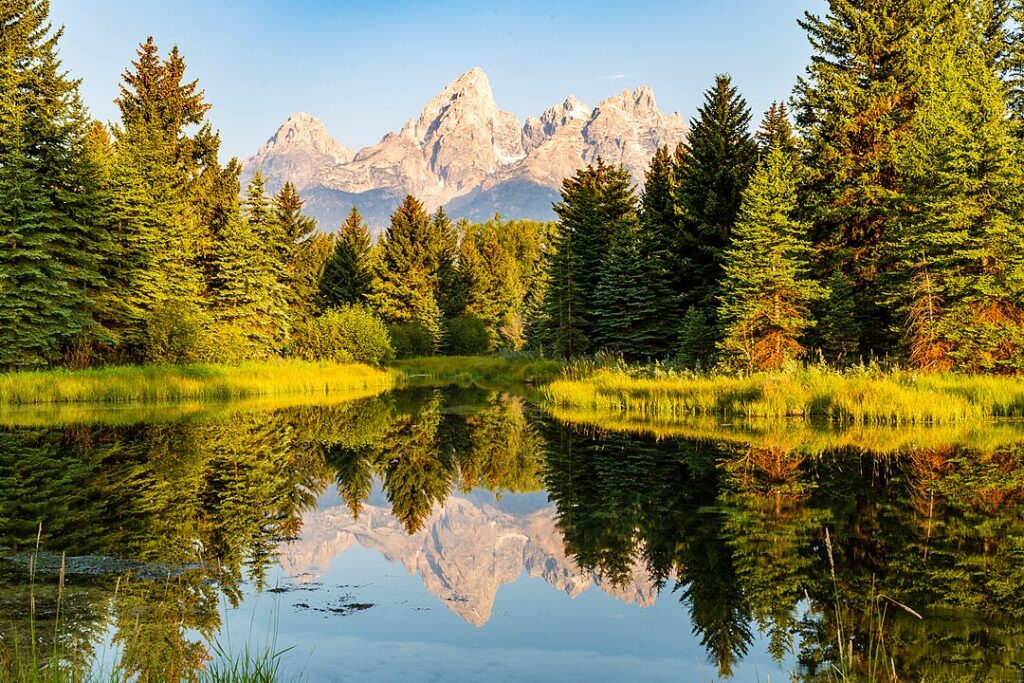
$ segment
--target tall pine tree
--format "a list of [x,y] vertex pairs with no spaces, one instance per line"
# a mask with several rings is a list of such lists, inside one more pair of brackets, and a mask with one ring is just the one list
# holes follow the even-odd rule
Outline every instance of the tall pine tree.
[[109,251],[108,239],[98,212],[99,170],[84,146],[90,123],[78,96],[78,82],[68,78],[60,63],[57,49],[62,32],[52,30],[48,23],[49,3],[44,0],[11,0],[0,7],[0,244],[0,367],[28,367],[54,364],[75,339],[100,337],[96,322],[96,298],[105,286],[101,273],[104,255]]
[[878,303],[884,298],[879,275],[885,268],[880,249],[894,223],[893,218],[902,201],[902,181],[894,163],[897,146],[911,128],[918,100],[921,45],[927,38],[930,21],[934,21],[936,5],[932,0],[830,0],[827,14],[823,18],[808,13],[800,23],[807,34],[815,55],[796,89],[797,119],[807,147],[808,176],[802,203],[809,209],[821,269],[842,271],[852,282],[857,312],[865,338],[859,342],[862,351],[885,355],[893,348],[890,311]]
[[797,195],[791,158],[781,145],[772,145],[744,193],[740,214],[727,255],[719,316],[724,329],[719,348],[725,364],[750,372],[780,369],[787,361],[803,356],[802,335],[813,323],[809,314],[810,303],[820,295],[820,287],[808,277],[807,264],[810,251],[806,226],[793,219],[797,208]]
[[714,85],[705,94],[705,99],[691,125],[687,139],[677,152],[676,159],[678,181],[677,204],[681,222],[675,249],[677,263],[678,289],[684,296],[684,304],[700,308],[708,318],[713,319],[722,271],[723,257],[739,212],[741,197],[757,161],[757,145],[750,133],[751,112],[728,75],[718,75]]
[[322,308],[340,307],[345,305],[365,303],[373,282],[372,237],[357,208],[353,206],[348,217],[334,240],[331,254],[325,266],[319,290],[319,301]]
[[373,291],[369,297],[370,303],[375,306],[383,319],[392,323],[417,322],[430,332],[436,346],[440,342],[442,331],[442,314],[436,298],[436,250],[432,236],[431,220],[420,201],[409,194],[394,213],[381,241]]

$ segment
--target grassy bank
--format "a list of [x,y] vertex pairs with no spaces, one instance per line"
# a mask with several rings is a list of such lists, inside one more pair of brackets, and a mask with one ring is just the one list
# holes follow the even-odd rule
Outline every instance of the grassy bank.
[[396,381],[396,373],[359,364],[345,364],[290,362],[252,363],[235,366],[207,365],[172,366],[120,366],[76,371],[60,370],[0,374],[0,406],[82,403],[120,404],[138,402],[176,402],[192,400],[225,400],[298,394],[332,395],[342,393],[358,394],[374,388],[389,389]]
[[560,376],[565,363],[555,360],[547,360],[524,357],[484,356],[439,356],[408,359],[394,362],[391,366],[402,373],[409,382],[420,380],[431,382],[442,381],[457,384],[468,384],[479,383],[501,385],[530,383],[543,384]]
[[975,419],[1024,416],[1024,380],[1018,378],[858,370],[841,373],[818,368],[741,377],[718,375],[680,375],[669,373],[648,373],[621,368],[596,370],[588,374],[567,375],[542,389],[549,406],[659,421],[696,416],[763,418],[797,417],[843,423],[944,424]]

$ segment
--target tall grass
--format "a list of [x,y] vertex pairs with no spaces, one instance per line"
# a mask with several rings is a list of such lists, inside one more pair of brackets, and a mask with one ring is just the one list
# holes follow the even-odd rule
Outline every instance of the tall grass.
[[998,417],[1024,417],[1024,378],[944,374],[921,374],[897,370],[885,372],[866,367],[841,373],[817,367],[747,376],[681,374],[659,371],[649,372],[620,367],[597,369],[588,373],[571,371],[542,390],[549,406],[581,409],[654,420],[670,420],[692,416],[787,418],[792,417],[809,418],[842,423],[935,424]]
[[372,388],[390,389],[397,377],[396,373],[360,364],[343,364],[282,361],[274,363],[252,363],[235,366],[208,365],[168,366],[122,366],[74,371],[56,370],[0,374],[0,406],[81,403],[123,404],[137,402],[177,402],[189,400],[223,400],[296,394],[313,394],[328,395]]
[[817,456],[830,451],[850,448],[875,455],[899,455],[940,448],[962,448],[987,453],[1024,444],[1024,423],[1017,421],[964,421],[936,424],[918,423],[897,425],[868,422],[837,424],[796,418],[782,419],[734,417],[725,422],[719,417],[703,415],[657,418],[598,410],[552,406],[546,411],[557,420],[597,434],[612,432],[648,436],[658,439],[678,438],[719,443],[764,450],[776,450],[798,455]]

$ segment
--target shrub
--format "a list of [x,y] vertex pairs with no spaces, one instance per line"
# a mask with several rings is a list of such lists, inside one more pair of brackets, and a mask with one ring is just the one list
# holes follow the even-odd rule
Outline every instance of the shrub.
[[156,363],[181,364],[197,362],[204,357],[210,345],[207,332],[208,320],[204,313],[197,307],[177,302],[164,302],[153,311],[147,323],[147,337],[144,350],[145,360]]
[[448,321],[445,337],[445,350],[450,355],[482,355],[489,351],[490,337],[486,323],[480,318],[472,314],[465,314]]
[[236,365],[245,361],[252,360],[260,355],[256,353],[252,343],[242,328],[233,323],[224,323],[217,326],[211,331],[209,348],[202,359],[207,362]]
[[337,362],[348,362],[355,361],[379,366],[395,356],[388,330],[380,319],[369,309],[363,306],[353,305],[337,309],[330,309],[318,317],[309,319],[294,332],[292,349],[294,355],[307,360],[325,360]]
[[435,351],[434,338],[430,330],[420,322],[414,320],[401,323],[392,324],[388,328],[397,358],[406,358],[433,355]]

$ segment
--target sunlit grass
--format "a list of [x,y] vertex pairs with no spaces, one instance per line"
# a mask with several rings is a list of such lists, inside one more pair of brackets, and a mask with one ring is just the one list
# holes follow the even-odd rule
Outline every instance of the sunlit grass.
[[678,374],[667,372],[634,371],[627,368],[597,369],[588,374],[570,373],[542,389],[549,406],[601,412],[606,414],[655,421],[668,421],[695,416],[783,418],[808,418],[840,423],[937,424],[1000,417],[1024,417],[1024,379],[1008,377],[922,374],[900,371],[884,372],[868,369],[839,372],[815,367],[793,371],[749,376]]
[[622,413],[574,408],[551,407],[547,411],[558,421],[602,433],[619,433],[649,436],[659,439],[680,438],[812,456],[831,451],[851,448],[876,455],[893,455],[931,449],[958,447],[990,452],[1024,443],[1024,422],[987,420],[934,424],[919,423],[898,425],[871,423],[822,423],[804,419],[738,418],[724,419],[712,416],[680,416],[669,418],[653,418]]
[[0,375],[0,406],[85,403],[123,404],[138,402],[177,402],[191,400],[224,400],[304,394],[327,396],[341,392],[392,387],[397,373],[360,364],[283,362],[253,363],[236,366],[208,365],[166,366],[122,366],[74,371],[60,370],[8,373]]

